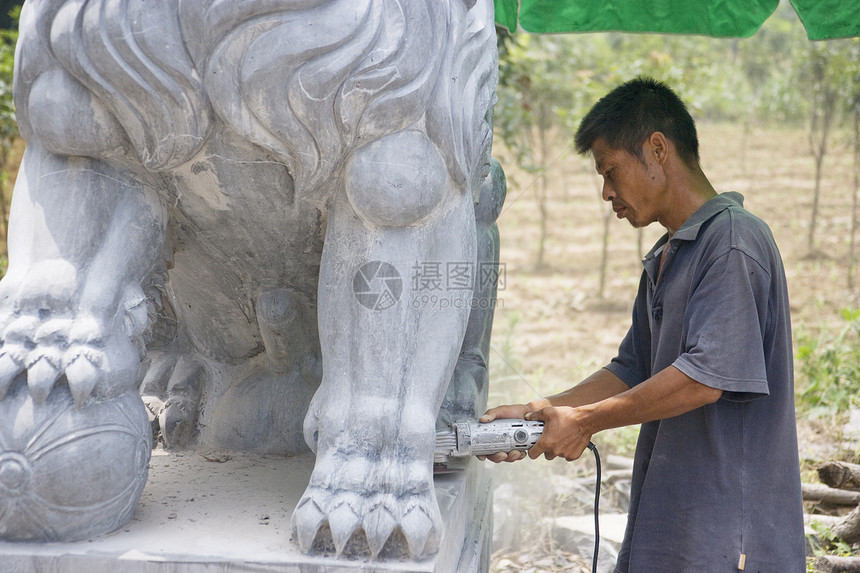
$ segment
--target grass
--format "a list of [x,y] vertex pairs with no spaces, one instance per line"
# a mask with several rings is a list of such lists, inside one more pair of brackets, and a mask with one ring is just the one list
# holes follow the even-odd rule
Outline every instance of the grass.
[[848,557],[857,556],[860,551],[860,544],[849,544],[843,541],[834,535],[831,528],[814,520],[810,523],[810,527],[813,531],[814,535],[808,537],[812,546],[812,555],[807,558],[807,573],[816,573],[815,562],[817,557],[825,556]]
[[832,418],[860,405],[860,309],[843,309],[840,313],[842,324],[811,329],[802,326],[795,329],[796,349],[796,363],[798,382],[796,393],[796,404],[798,415],[816,418]]

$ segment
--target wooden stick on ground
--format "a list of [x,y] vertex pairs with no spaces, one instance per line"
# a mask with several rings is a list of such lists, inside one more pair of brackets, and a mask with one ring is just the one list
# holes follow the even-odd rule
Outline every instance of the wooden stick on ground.
[[832,533],[839,538],[849,544],[860,542],[860,506],[858,506],[838,523],[832,527]]
[[833,505],[856,506],[860,503],[860,492],[849,491],[835,488],[820,484],[813,484],[803,483],[802,490],[803,500],[825,504]]
[[817,558],[814,564],[814,571],[820,573],[860,573],[860,557],[847,557],[823,556]]

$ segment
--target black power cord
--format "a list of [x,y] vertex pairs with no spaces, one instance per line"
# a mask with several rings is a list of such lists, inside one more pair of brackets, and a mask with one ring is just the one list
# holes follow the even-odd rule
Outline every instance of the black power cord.
[[586,447],[594,454],[596,465],[596,478],[594,508],[594,525],[595,533],[592,566],[592,573],[597,573],[600,534],[599,533],[599,505],[601,482],[601,465],[599,453],[595,445],[590,441]]

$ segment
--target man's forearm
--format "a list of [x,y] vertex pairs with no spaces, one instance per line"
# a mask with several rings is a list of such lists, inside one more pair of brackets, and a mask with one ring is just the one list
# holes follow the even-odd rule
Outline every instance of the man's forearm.
[[673,366],[669,366],[644,382],[598,402],[594,402],[581,407],[583,429],[591,435],[602,430],[674,417],[714,402],[721,397],[721,391],[702,384],[690,378]]
[[577,459],[582,453],[593,435],[602,430],[673,417],[716,401],[721,395],[721,391],[703,385],[688,377],[671,365],[648,380],[624,391],[585,405],[570,407],[563,403],[577,403],[580,399],[593,398],[601,392],[621,388],[609,379],[601,376],[602,384],[576,391],[579,386],[559,396],[544,401],[543,407],[526,413],[526,419],[543,421],[545,425],[541,438],[528,452],[529,457],[535,458],[544,455],[549,459],[559,456],[569,460]]
[[628,386],[609,370],[602,368],[577,385],[565,391],[547,398],[533,401],[528,405],[534,409],[538,409],[548,406],[561,407],[559,406],[579,407],[599,402],[629,390]]

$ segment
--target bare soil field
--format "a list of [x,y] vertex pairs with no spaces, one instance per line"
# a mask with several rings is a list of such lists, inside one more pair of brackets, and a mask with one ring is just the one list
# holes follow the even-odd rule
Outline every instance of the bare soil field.
[[[501,261],[505,266],[506,280],[496,309],[490,365],[491,373],[490,404],[525,401],[566,389],[609,361],[629,326],[632,305],[641,271],[640,258],[665,231],[654,224],[640,233],[624,221],[610,220],[608,263],[604,296],[598,296],[603,224],[608,207],[600,198],[600,183],[590,158],[577,157],[566,141],[561,141],[545,173],[548,179],[548,232],[544,268],[535,267],[539,245],[540,213],[536,199],[536,176],[516,169],[513,161],[498,144],[494,153],[505,168],[508,179],[507,201],[498,222],[501,235]],[[718,192],[737,191],[744,195],[746,208],[766,221],[772,229],[784,259],[788,279],[794,328],[810,331],[840,324],[839,310],[857,306],[857,294],[847,288],[853,185],[853,160],[847,135],[835,133],[824,166],[814,250],[810,251],[807,244],[812,208],[815,171],[807,134],[803,129],[753,128],[745,135],[742,125],[703,124],[699,126],[703,169]],[[581,475],[591,470],[590,459],[567,464],[559,460],[551,462],[520,462],[530,467],[497,469],[497,482],[518,481],[515,491],[552,488],[549,481],[558,475]],[[841,452],[836,421],[799,419],[801,453],[806,469]],[[636,431],[632,429],[594,438],[602,453],[630,454]],[[525,571],[507,551],[495,558],[493,571]],[[534,503],[552,503],[551,512],[560,512],[558,495],[550,494]],[[521,542],[529,545],[541,536],[525,536]]]

